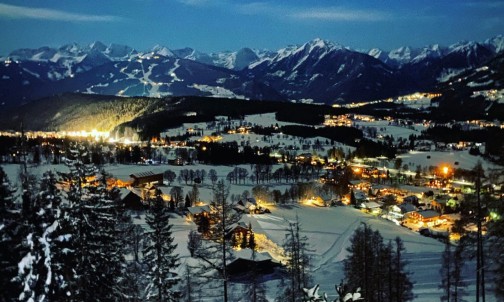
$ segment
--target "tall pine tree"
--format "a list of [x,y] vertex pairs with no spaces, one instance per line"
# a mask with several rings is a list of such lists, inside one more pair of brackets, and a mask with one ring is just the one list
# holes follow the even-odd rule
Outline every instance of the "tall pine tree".
[[[67,214],[68,224],[71,228],[72,239],[71,243],[72,247],[70,256],[73,260],[73,274],[70,278],[69,294],[75,299],[83,301],[114,301],[123,296],[122,281],[125,270],[125,262],[122,241],[122,233],[124,229],[120,224],[122,220],[122,211],[117,200],[118,193],[116,189],[108,190],[106,186],[107,175],[103,173],[97,175],[96,169],[80,165],[76,167],[68,197],[70,201],[70,207]],[[92,182],[84,182],[91,176],[95,176],[97,180]]]
[[26,236],[21,221],[19,206],[16,201],[16,191],[12,186],[4,170],[0,166],[0,290],[0,302],[13,301],[18,298],[21,288],[19,280],[15,281],[18,271],[18,263],[25,252],[22,245],[23,238]]
[[285,255],[287,259],[286,263],[288,278],[288,284],[284,290],[283,297],[279,300],[295,302],[302,301],[303,293],[303,289],[309,285],[310,281],[309,267],[310,265],[309,257],[307,252],[309,247],[307,237],[302,235],[301,232],[299,219],[296,215],[296,221],[289,223],[289,226],[287,230],[286,239],[283,246]]
[[214,271],[218,279],[222,280],[222,285],[223,301],[228,302],[228,279],[227,266],[232,256],[231,252],[232,246],[227,242],[226,233],[228,227],[240,220],[240,215],[233,208],[231,204],[227,201],[229,193],[229,189],[222,179],[213,187],[213,200],[211,204],[215,211],[211,216],[209,220],[209,230],[203,235],[206,240],[202,240],[200,245],[194,250],[194,257],[200,260],[201,265],[199,269],[201,273],[206,273],[209,271]]
[[399,238],[394,239],[395,247],[391,242],[387,245],[383,244],[383,239],[381,235],[378,231],[374,231],[366,224],[362,224],[354,233],[350,240],[352,245],[347,249],[350,254],[345,260],[344,265],[346,283],[354,286],[354,289],[361,286],[363,297],[365,302],[384,301],[411,301],[414,297],[412,290],[413,286],[409,278],[410,273],[406,269],[407,263],[403,257],[405,250],[402,240]]
[[173,243],[174,239],[171,230],[172,226],[169,221],[169,212],[162,199],[158,196],[152,203],[149,213],[146,216],[146,222],[150,229],[146,233],[149,242],[147,244],[144,250],[144,263],[149,267],[147,277],[149,281],[146,291],[146,299],[149,301],[156,301],[160,302],[167,301],[177,301],[172,288],[178,283],[179,279],[173,271],[179,266],[179,258],[175,251],[177,245]]
[[53,263],[53,257],[57,248],[54,241],[55,237],[55,231],[57,230],[61,213],[60,207],[61,199],[59,191],[56,187],[56,179],[53,173],[48,172],[43,175],[39,189],[40,191],[36,196],[29,212],[29,217],[26,218],[29,224],[29,233],[26,237],[27,252],[21,260],[19,264],[19,274],[17,277],[21,283],[23,288],[19,296],[19,301],[43,301],[48,297],[54,288],[59,286],[57,278],[58,275],[53,273],[56,263]]

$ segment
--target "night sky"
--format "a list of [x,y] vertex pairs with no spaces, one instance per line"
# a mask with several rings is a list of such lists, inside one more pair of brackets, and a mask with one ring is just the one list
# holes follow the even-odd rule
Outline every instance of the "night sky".
[[59,46],[73,42],[85,45],[97,40],[107,44],[113,43],[126,44],[140,51],[149,49],[158,44],[174,49],[188,47],[207,52],[238,49],[244,47],[275,50],[293,44],[301,44],[315,38],[322,38],[356,49],[364,50],[376,47],[388,50],[404,46],[419,47],[436,43],[446,46],[462,40],[482,41],[499,34],[504,34],[504,1],[463,0],[429,1],[421,0],[351,1],[323,0],[319,1],[293,0],[258,1],[228,0],[119,0],[54,1],[26,0],[0,1],[0,55],[5,55],[16,48],[36,48],[42,46]]

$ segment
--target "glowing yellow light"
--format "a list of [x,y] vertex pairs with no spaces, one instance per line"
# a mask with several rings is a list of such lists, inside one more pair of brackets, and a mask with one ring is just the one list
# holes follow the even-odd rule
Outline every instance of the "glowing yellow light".
[[443,174],[447,175],[449,172],[449,167],[445,166],[442,168]]

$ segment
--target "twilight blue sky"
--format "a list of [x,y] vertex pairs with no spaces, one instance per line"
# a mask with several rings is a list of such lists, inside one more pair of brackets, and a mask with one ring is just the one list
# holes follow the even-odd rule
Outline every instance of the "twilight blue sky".
[[34,48],[42,46],[60,46],[67,43],[76,42],[83,45],[98,40],[106,44],[113,43],[126,44],[138,50],[146,50],[157,44],[173,49],[189,47],[206,52],[225,50],[236,50],[242,47],[263,48],[274,50],[292,44],[301,44],[317,37],[330,40],[355,49],[366,49],[377,47],[388,50],[406,45],[417,47],[435,43],[446,45],[462,40],[472,40],[481,41],[504,32],[504,0],[498,0],[349,0],[259,0],[255,1],[235,0],[88,0],[84,1],[64,0],[0,0],[0,55],[5,55],[16,48]]

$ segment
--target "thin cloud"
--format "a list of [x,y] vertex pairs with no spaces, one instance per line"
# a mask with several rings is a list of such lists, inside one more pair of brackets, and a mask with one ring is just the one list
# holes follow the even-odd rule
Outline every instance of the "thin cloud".
[[332,8],[317,8],[297,11],[290,14],[289,16],[296,19],[310,20],[331,21],[364,21],[368,22],[373,21],[381,21],[386,20],[390,16],[381,12],[372,11],[356,10],[351,10],[340,8],[330,7]]
[[197,7],[200,7],[211,3],[210,2],[209,0],[176,0],[179,2],[185,5]]
[[58,10],[41,8],[36,8],[19,6],[4,4],[0,3],[0,18],[21,19],[33,19],[55,21],[80,22],[114,22],[122,20],[120,17],[108,15],[93,15],[73,13]]
[[236,9],[239,13],[251,15],[275,15],[283,10],[285,11],[290,9],[286,7],[283,8],[280,6],[265,2],[252,2],[250,3],[236,5]]
[[328,21],[334,22],[339,21],[381,21],[390,17],[389,15],[381,12],[369,10],[355,10],[337,7],[304,7],[282,6],[270,3],[271,2],[253,2],[246,4],[238,5],[236,10],[240,13],[250,15],[264,15],[276,17],[287,17],[292,19],[301,20]]
[[465,6],[473,8],[483,8],[488,9],[503,8],[504,6],[504,2],[502,1],[472,1],[464,3]]

